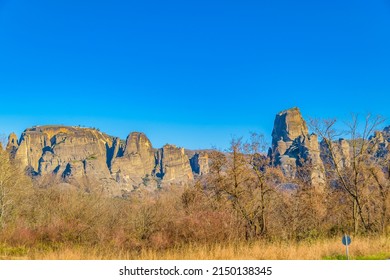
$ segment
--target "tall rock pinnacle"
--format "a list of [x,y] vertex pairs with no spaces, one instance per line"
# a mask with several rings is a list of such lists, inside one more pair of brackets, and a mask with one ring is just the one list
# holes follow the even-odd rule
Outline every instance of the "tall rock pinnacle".
[[280,166],[287,177],[294,178],[298,167],[302,166],[302,164],[310,164],[312,184],[318,186],[322,185],[325,181],[324,167],[320,155],[320,149],[318,141],[318,137],[314,134],[309,134],[307,125],[301,114],[299,108],[293,108],[288,110],[283,111],[276,115],[272,135],[272,147],[270,151],[270,156],[274,165]]

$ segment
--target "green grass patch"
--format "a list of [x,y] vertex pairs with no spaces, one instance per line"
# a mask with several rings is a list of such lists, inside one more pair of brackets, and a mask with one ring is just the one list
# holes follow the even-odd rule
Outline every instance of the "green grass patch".
[[385,260],[390,259],[390,253],[379,253],[377,254],[365,256],[358,256],[354,259],[359,260]]
[[0,244],[0,259],[5,260],[16,259],[20,258],[25,257],[28,255],[29,249],[23,246],[21,246],[13,247],[2,244]]
[[96,160],[97,158],[98,157],[94,154],[89,156],[85,159],[90,160]]
[[337,255],[326,256],[322,259],[325,260],[347,260],[347,259],[346,255],[336,254]]

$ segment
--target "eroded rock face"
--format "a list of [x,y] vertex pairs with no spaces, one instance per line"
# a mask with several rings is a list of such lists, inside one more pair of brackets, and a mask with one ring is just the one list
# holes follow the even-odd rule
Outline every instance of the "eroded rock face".
[[112,162],[111,171],[114,174],[117,181],[135,185],[137,186],[144,181],[146,175],[152,175],[156,166],[155,153],[150,141],[145,134],[137,132],[132,132],[127,138],[123,154],[118,153]]
[[325,175],[323,163],[320,156],[320,149],[318,141],[318,137],[314,134],[309,134],[307,125],[298,108],[294,108],[284,111],[283,111],[276,115],[272,135],[272,147],[270,150],[269,155],[273,164],[282,168],[282,170],[287,177],[294,178],[297,172],[297,168],[306,165],[311,178],[312,184],[318,186],[322,186],[325,182]]
[[351,148],[349,142],[344,139],[339,139],[338,143],[336,143],[337,147],[337,152],[336,157],[338,162],[340,162],[342,168],[344,167],[348,167],[350,166],[351,152]]
[[390,150],[390,144],[389,146],[390,140],[390,126],[383,128],[383,131],[379,131],[375,132],[374,136],[370,139],[372,141],[373,145],[374,152],[376,157],[385,157],[389,154]]
[[305,162],[309,164],[311,180],[314,186],[324,186],[326,181],[325,174],[325,168],[321,156],[321,152],[320,145],[318,140],[318,136],[315,134],[310,134],[305,140],[302,145],[302,152],[300,156]]
[[[8,142],[6,147],[6,151],[9,152],[12,158],[15,158],[15,154],[19,146],[18,141],[17,135],[15,133],[11,133],[8,138]],[[1,146],[1,142],[0,144]]]
[[[106,134],[95,129],[63,126],[37,126],[24,131],[19,142],[15,134],[10,135],[7,147],[8,151],[14,155],[15,160],[33,176],[56,175],[68,184],[82,186],[82,182],[91,183],[113,195],[121,194],[121,190],[132,191],[141,187],[156,187],[167,182],[185,184],[193,180],[193,176],[189,160],[183,149],[172,145],[167,145],[158,150],[154,149],[151,142],[144,133],[134,132],[128,135],[126,142]],[[198,157],[199,172],[207,172],[208,167],[207,157],[202,155]]]
[[47,134],[43,133],[35,128],[24,131],[20,140],[19,146],[15,154],[15,158],[23,167],[27,167],[31,168],[32,172],[38,173],[39,168],[39,162],[42,156],[42,152],[46,146],[50,148],[51,144]]
[[273,146],[277,146],[277,142],[281,141],[287,144],[287,145],[291,145],[294,140],[303,135],[308,135],[308,129],[306,123],[301,114],[299,108],[293,108],[288,110],[283,111],[276,115],[274,123],[274,126],[272,134],[272,142]]
[[85,166],[85,162],[83,161],[74,161],[72,162],[67,164],[63,173],[63,177],[66,178],[76,179],[76,180],[85,176],[86,169]]
[[63,176],[68,164],[72,164],[76,162],[84,162],[87,160],[96,160],[101,162],[98,172],[90,170],[85,170],[86,175],[90,175],[102,174],[98,176],[107,176],[109,170],[106,164],[107,152],[107,148],[112,146],[113,140],[111,137],[96,130],[87,128],[56,126],[42,126],[25,130],[22,135],[19,146],[15,154],[15,159],[20,161],[23,166],[30,168],[33,173],[41,175],[54,173]]
[[321,157],[324,163],[331,168],[336,168],[336,164],[339,169],[342,169],[350,167],[351,157],[351,148],[350,143],[346,140],[342,138],[338,140],[331,143],[333,153],[330,153],[328,145],[324,140],[320,142],[321,152]]
[[162,178],[164,182],[173,181],[188,182],[194,179],[192,171],[188,157],[185,153],[184,148],[180,148],[173,145],[166,144],[163,148],[158,150],[157,155],[157,162],[156,175],[161,178]]
[[197,152],[190,158],[190,162],[193,173],[197,175],[204,175],[209,173],[209,158],[207,153],[203,152]]
[[136,155],[140,158],[144,170],[144,174],[151,174],[155,167],[156,163],[154,154],[154,150],[150,141],[145,134],[137,132],[132,132],[128,137],[126,143],[126,147],[124,151],[124,156],[132,156]]

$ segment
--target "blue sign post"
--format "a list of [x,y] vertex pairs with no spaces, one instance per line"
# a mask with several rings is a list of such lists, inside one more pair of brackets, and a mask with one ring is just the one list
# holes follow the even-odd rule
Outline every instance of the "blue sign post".
[[351,237],[346,234],[345,233],[342,239],[342,242],[345,247],[346,245],[346,254],[348,261],[349,259],[349,247],[348,247],[351,243]]

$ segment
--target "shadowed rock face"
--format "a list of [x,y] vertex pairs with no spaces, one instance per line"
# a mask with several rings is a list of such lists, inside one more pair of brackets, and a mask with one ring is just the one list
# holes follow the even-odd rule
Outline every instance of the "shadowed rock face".
[[207,153],[203,152],[196,152],[190,159],[191,168],[196,175],[201,175],[208,174],[209,172],[209,158]]
[[68,182],[84,180],[88,178],[100,183],[104,181],[104,187],[114,189],[123,189],[130,190],[143,186],[149,186],[154,187],[165,182],[174,182],[185,184],[193,180],[193,176],[189,160],[183,149],[168,144],[159,150],[154,149],[150,141],[145,134],[137,132],[130,133],[125,143],[116,137],[109,136],[95,129],[63,126],[40,126],[27,129],[23,132],[19,142],[15,134],[10,135],[7,148],[13,158],[23,166],[28,169],[33,176],[40,176],[50,174],[56,174]]
[[272,135],[272,147],[269,154],[274,165],[281,167],[285,175],[291,178],[294,178],[298,167],[305,164],[310,166],[310,175],[313,185],[322,186],[325,182],[325,176],[323,163],[320,156],[320,149],[318,141],[318,137],[314,134],[309,135],[307,125],[298,108],[294,108],[284,111],[283,111],[276,115]]

